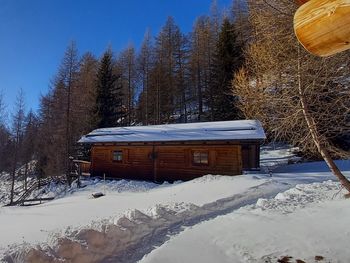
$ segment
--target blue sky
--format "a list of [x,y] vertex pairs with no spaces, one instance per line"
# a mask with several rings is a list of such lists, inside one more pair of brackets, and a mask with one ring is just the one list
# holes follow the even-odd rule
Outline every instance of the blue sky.
[[[25,94],[27,108],[37,109],[40,95],[46,93],[51,79],[56,72],[65,50],[70,41],[75,40],[80,54],[90,51],[99,57],[110,44],[115,52],[125,48],[131,41],[138,48],[148,27],[154,36],[164,24],[168,15],[173,17],[184,33],[190,31],[194,21],[197,16],[210,13],[211,0],[149,0],[145,1],[139,0],[75,0],[0,0],[0,91],[3,91],[8,110],[11,111],[18,90],[22,88]],[[228,7],[233,0],[218,0],[218,5],[222,8]]]

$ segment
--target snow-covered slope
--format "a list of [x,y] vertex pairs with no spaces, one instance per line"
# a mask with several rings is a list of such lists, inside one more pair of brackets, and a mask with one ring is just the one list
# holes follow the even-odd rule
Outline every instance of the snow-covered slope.
[[147,255],[140,262],[144,263],[171,262],[169,263],[194,262],[210,263],[215,262],[277,262],[285,257],[292,257],[289,262],[294,262],[298,259],[302,262],[316,262],[315,258],[324,258],[323,262],[350,262],[350,254],[347,248],[350,240],[350,231],[348,227],[348,221],[350,217],[350,201],[343,199],[340,184],[333,182],[328,182],[299,185],[270,199],[259,199],[255,205],[242,208],[234,212],[197,225],[192,228],[187,228],[181,233]]
[[[110,181],[105,184],[101,181],[95,181],[84,188],[76,191],[71,191],[63,197],[53,201],[38,206],[30,207],[6,207],[0,208],[0,230],[1,236],[0,243],[0,247],[4,248],[10,244],[24,243],[40,243],[47,240],[51,236],[57,233],[65,232],[68,228],[78,229],[79,228],[87,228],[91,225],[99,226],[107,220],[113,221],[118,219],[127,211],[136,209],[146,211],[158,205],[174,207],[180,203],[193,204],[199,206],[246,191],[248,189],[265,183],[266,179],[258,179],[251,176],[240,176],[236,177],[220,176],[211,176],[210,175],[191,181],[182,183],[159,185],[147,182],[119,181]],[[107,195],[96,200],[91,197],[92,193],[102,191]]]

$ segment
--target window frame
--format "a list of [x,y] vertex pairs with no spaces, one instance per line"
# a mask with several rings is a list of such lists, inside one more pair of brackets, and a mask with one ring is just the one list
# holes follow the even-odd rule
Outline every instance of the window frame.
[[[192,150],[191,153],[191,157],[192,165],[195,166],[209,166],[210,161],[209,158],[209,151],[207,150]],[[195,155],[198,154],[199,154],[199,162],[197,161]]]
[[[123,155],[124,155],[123,150],[119,149],[121,150],[113,150],[112,153],[112,162],[121,163],[123,163],[123,158],[124,160]],[[117,156],[121,158],[119,159],[120,158],[116,159],[114,158]],[[118,153],[118,155],[114,155],[117,153]]]

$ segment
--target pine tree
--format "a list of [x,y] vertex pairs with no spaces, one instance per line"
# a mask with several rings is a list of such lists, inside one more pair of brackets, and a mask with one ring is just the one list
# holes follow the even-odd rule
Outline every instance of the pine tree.
[[96,93],[95,118],[96,128],[119,126],[124,117],[121,86],[117,85],[117,81],[121,77],[116,75],[113,71],[112,51],[109,48],[104,54],[100,62],[97,75],[96,86]]
[[232,93],[232,88],[231,84],[234,74],[243,64],[243,47],[239,42],[234,27],[226,17],[223,22],[218,40],[211,73],[211,83],[209,89],[211,120],[232,120],[241,118],[241,111],[235,106],[236,100],[235,96]]

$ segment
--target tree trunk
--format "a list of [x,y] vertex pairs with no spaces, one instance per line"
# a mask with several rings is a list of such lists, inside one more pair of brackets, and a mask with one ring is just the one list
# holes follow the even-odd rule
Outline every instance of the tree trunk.
[[10,201],[10,205],[12,205],[14,200],[14,190],[15,178],[16,172],[17,158],[17,154],[18,156],[17,151],[18,151],[17,148],[17,143],[16,141],[15,150],[13,164],[12,170],[12,174],[11,178],[12,176],[11,186]]
[[201,79],[201,74],[199,66],[199,62],[197,62],[197,84],[198,108],[198,121],[200,121],[202,120],[203,110],[203,98],[202,94]]
[[307,103],[302,85],[301,81],[301,77],[300,46],[298,48],[298,76],[297,74],[298,82],[298,88],[299,96],[302,107],[302,112],[313,140],[319,152],[331,171],[338,179],[344,188],[350,193],[350,183],[348,179],[344,176],[335,163],[331,157],[319,134],[317,130],[316,124],[314,120],[309,111],[308,103]]
[[28,169],[28,161],[26,161],[25,167],[24,182],[24,190],[27,191],[27,183]]

